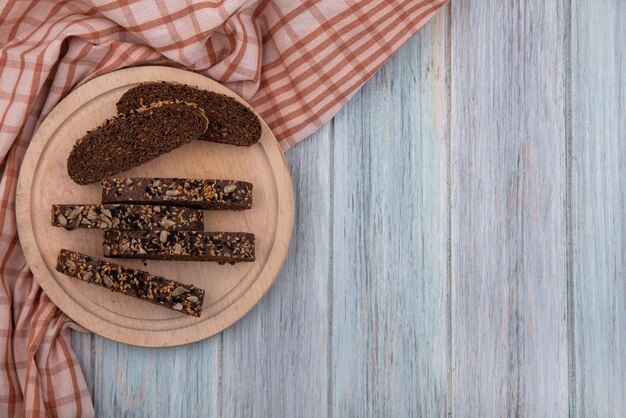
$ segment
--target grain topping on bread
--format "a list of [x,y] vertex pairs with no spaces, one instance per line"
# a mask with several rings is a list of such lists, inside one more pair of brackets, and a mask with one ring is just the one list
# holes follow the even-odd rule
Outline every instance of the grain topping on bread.
[[162,178],[112,178],[102,180],[102,201],[106,203],[126,203],[159,204],[192,207],[210,210],[241,210],[251,208],[253,186],[250,182],[221,179]]
[[255,260],[255,237],[253,233],[239,232],[174,231],[157,230],[149,231],[132,231],[109,230],[105,231],[103,249],[106,256],[116,258],[133,258],[190,261],[214,261],[221,264],[226,263],[249,262]]
[[185,284],[154,275],[147,272],[107,262],[90,256],[62,248],[58,256],[56,270],[65,275],[93,284],[103,287],[111,291],[126,295],[192,316],[199,317],[202,309],[205,291],[192,285]]
[[156,229],[181,230],[203,230],[203,211],[197,209],[159,205],[106,204],[64,204],[52,206],[52,225],[70,230],[78,228],[95,229],[118,229],[122,230],[129,229],[147,230]]

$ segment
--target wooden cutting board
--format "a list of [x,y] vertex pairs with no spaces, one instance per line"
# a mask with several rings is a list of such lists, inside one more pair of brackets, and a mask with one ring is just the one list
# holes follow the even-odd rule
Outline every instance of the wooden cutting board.
[[242,318],[263,296],[271,286],[287,254],[294,218],[293,192],[289,170],[277,141],[265,123],[260,143],[249,148],[196,141],[127,172],[122,176],[163,177],[224,178],[248,181],[254,183],[253,208],[245,211],[205,211],[205,230],[248,231],[256,235],[256,262],[231,265],[203,262],[120,260],[112,261],[185,283],[190,283],[207,290],[201,318],[193,318],[62,275],[55,270],[56,259],[62,247],[102,258],[102,232],[90,230],[69,231],[51,226],[51,204],[97,203],[101,201],[101,184],[79,186],[68,177],[66,166],[67,158],[76,139],[116,113],[115,104],[124,92],[141,82],[161,80],[183,83],[229,95],[244,103],[243,99],[213,80],[192,72],[159,66],[124,69],[95,78],[74,91],[53,109],[32,138],[19,174],[16,205],[19,236],[28,263],[36,279],[49,297],[61,310],[81,325],[93,332],[116,341],[139,346],[173,346],[197,341],[218,333]]

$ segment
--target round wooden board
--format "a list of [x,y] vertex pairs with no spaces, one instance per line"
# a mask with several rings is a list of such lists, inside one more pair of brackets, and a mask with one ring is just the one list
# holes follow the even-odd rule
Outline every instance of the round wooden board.
[[256,234],[256,262],[221,266],[217,263],[162,261],[121,260],[113,261],[185,283],[190,283],[207,290],[201,318],[195,318],[184,315],[62,275],[54,270],[60,248],[66,248],[102,258],[102,232],[90,230],[67,231],[50,225],[50,205],[64,203],[98,203],[102,200],[100,183],[82,187],[74,183],[67,174],[66,161],[75,140],[116,113],[115,104],[125,91],[141,82],[161,80],[183,83],[229,95],[244,103],[243,99],[211,79],[192,72],[165,67],[152,66],[124,69],[98,77],[75,90],[54,108],[36,132],[26,153],[20,172],[17,190],[16,205],[19,238],[30,268],[46,293],[59,308],[78,323],[93,332],[116,341],[139,346],[173,346],[198,341],[220,332],[240,319],[261,299],[271,286],[286,256],[293,226],[293,192],[289,170],[277,141],[265,123],[260,143],[249,148],[196,141],[123,174],[123,176],[215,178],[244,180],[254,183],[253,208],[245,211],[205,211],[205,230],[248,231]]

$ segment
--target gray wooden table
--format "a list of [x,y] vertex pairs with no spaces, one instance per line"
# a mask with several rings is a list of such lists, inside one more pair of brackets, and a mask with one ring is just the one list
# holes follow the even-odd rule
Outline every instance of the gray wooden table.
[[488,1],[453,1],[413,39],[319,132],[287,153],[296,192],[296,226],[288,259],[272,290],[246,318],[216,337],[188,346],[169,349],[143,349],[118,344],[96,336],[74,334],[74,343],[100,416],[318,417],[499,416],[626,416],[626,0]]

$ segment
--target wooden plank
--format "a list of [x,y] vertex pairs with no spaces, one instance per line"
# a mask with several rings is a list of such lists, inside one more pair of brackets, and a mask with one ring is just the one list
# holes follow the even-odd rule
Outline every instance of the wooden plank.
[[96,389],[94,386],[94,359],[92,355],[93,341],[93,335],[89,332],[79,332],[72,330],[71,333],[71,344],[75,354],[79,362],[80,367],[86,382],[89,392],[93,395]]
[[626,2],[619,0],[609,0],[598,3],[574,0],[572,4],[572,67],[571,90],[572,142],[571,146],[572,264],[574,342],[575,416],[626,416],[626,129]]
[[452,89],[451,116],[452,208],[452,345],[453,361],[451,407],[455,416],[565,416],[568,412],[568,383],[565,210],[565,148],[563,24],[564,11],[561,2],[528,1],[524,2],[489,1],[452,2],[451,59]]
[[446,305],[447,301],[447,233],[448,229],[447,166],[446,11],[442,11],[368,82],[335,118],[333,162],[333,222],[332,293],[331,412],[331,416],[444,416],[446,411],[447,343]]
[[98,336],[94,336],[94,362],[95,390],[92,394],[97,416],[108,417],[159,417],[192,416],[217,417],[220,400],[219,382],[220,370],[221,334],[200,342],[178,347],[149,349],[121,344]]
[[269,293],[247,317],[224,332],[223,367],[223,395],[220,414],[227,417],[293,417],[300,416],[321,417],[327,415],[327,376],[329,272],[330,250],[330,152],[332,125],[327,125],[306,141],[288,152],[287,157],[293,178],[296,207],[296,221],[289,254],[281,272]]

